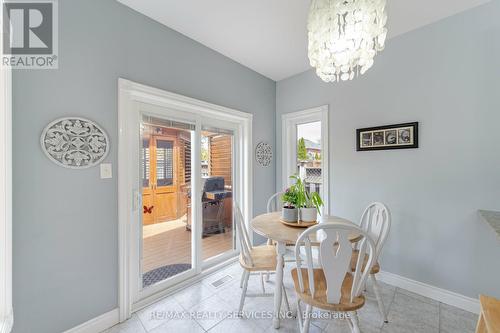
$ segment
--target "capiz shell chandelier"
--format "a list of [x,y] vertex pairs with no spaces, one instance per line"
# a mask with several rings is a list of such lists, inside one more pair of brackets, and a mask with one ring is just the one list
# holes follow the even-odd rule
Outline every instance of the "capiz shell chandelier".
[[311,66],[315,67],[317,75],[325,82],[331,82],[351,80],[359,74],[364,74],[373,64],[375,55],[384,48],[387,32],[386,26],[387,16],[385,9],[387,0],[312,0],[308,20],[308,54]]

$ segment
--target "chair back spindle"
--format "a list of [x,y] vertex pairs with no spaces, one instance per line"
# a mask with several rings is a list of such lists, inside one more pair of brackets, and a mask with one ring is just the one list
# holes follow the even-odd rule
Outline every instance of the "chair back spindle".
[[276,212],[280,210],[282,208],[283,204],[281,197],[283,194],[283,192],[277,192],[270,197],[267,203],[267,213]]

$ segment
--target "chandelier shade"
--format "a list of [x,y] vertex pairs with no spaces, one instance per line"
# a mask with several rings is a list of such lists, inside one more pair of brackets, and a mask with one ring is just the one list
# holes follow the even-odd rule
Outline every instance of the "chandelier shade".
[[307,27],[308,31],[308,55],[311,66],[316,68],[317,75],[325,82],[334,82],[351,80],[356,76],[364,73],[373,66],[375,55],[384,48],[387,32],[386,25],[387,19],[386,8],[386,0],[312,0],[310,8]]

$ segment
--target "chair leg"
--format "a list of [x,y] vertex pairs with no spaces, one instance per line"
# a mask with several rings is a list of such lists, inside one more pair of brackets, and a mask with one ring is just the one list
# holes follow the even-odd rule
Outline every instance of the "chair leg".
[[246,270],[244,270],[241,276],[240,283],[240,288],[244,287],[243,286],[246,273]]
[[379,311],[384,322],[388,324],[388,320],[384,304],[383,305],[383,300],[380,291],[379,286],[374,274],[369,274],[370,278],[372,282],[374,291],[378,304]]
[[303,316],[302,318],[303,313],[300,304],[300,300],[301,299],[297,298],[297,316],[299,328],[299,331],[302,332],[303,322]]
[[265,294],[265,290],[264,277],[264,273],[261,272],[260,275],[261,285],[262,293]]
[[250,274],[250,272],[246,270],[245,270],[243,274],[244,274],[243,290],[242,291],[240,301],[239,309],[239,313],[241,313],[243,309],[245,299],[247,291],[248,281]]
[[312,306],[308,304],[307,305],[305,313],[306,319],[305,317],[303,329],[302,333],[308,333],[309,331],[311,318]]
[[[270,280],[270,275],[268,271],[266,274],[266,280],[264,281],[269,282]],[[267,245],[273,245],[273,241],[270,239],[267,240]]]
[[285,307],[287,312],[291,312],[290,307],[287,295],[286,290],[284,286],[284,284],[282,288],[283,290],[283,294]]
[[352,331],[352,333],[360,333],[359,325],[359,321],[358,316],[356,311],[355,311],[351,313],[350,321],[352,325],[351,329]]

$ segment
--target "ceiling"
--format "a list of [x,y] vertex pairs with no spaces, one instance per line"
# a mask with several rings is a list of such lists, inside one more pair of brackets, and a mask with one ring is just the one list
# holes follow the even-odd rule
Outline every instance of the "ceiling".
[[[181,33],[273,80],[278,81],[310,69],[307,55],[307,41],[306,24],[309,4],[309,0],[141,0],[117,0],[120,2],[149,17]],[[396,36],[487,2],[490,0],[388,0],[388,20],[389,38]]]

